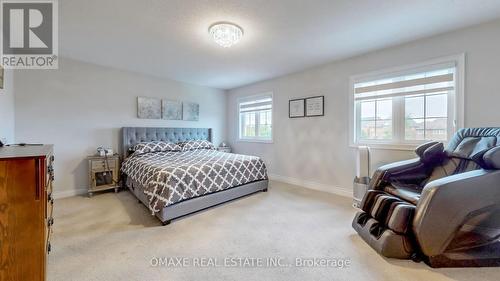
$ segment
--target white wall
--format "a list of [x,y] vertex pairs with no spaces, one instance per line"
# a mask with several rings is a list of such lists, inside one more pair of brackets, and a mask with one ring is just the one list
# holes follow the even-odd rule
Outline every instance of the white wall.
[[15,109],[14,104],[14,91],[13,70],[4,70],[4,88],[0,90],[0,140],[6,143],[14,143],[14,128],[15,124],[14,119],[14,113]]
[[[228,137],[236,152],[258,155],[264,158],[268,165],[269,171],[276,178],[332,192],[348,193],[352,185],[355,169],[355,150],[348,145],[349,120],[348,115],[349,76],[387,68],[412,64],[443,56],[466,53],[465,127],[482,126],[500,126],[500,91],[498,84],[500,77],[500,20],[489,23],[450,33],[371,53],[342,61],[331,63],[301,72],[235,89],[229,91],[228,104]],[[236,102],[238,97],[269,91],[274,91],[274,143],[270,144],[237,142],[238,123]],[[288,99],[325,94],[325,117],[288,119]],[[373,150],[373,166],[415,156],[411,151]]]
[[[86,156],[93,154],[97,146],[109,146],[118,151],[120,128],[125,126],[174,127],[188,127],[213,128],[214,141],[216,145],[226,137],[226,93],[221,90],[187,84],[171,80],[156,78],[67,59],[62,59],[59,64],[59,69],[38,71],[30,70],[16,72],[15,87],[16,124],[15,128],[16,142],[35,142],[55,145],[55,179],[54,188],[57,196],[69,196],[86,190],[88,185]],[[200,104],[200,122],[186,121],[148,120],[137,118],[137,96],[158,97],[197,102]]]

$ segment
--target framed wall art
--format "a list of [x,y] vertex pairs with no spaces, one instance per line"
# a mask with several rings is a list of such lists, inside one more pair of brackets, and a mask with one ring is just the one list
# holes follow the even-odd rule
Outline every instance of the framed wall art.
[[305,113],[306,117],[309,117],[324,116],[324,96],[317,96],[313,97],[310,97],[305,99]]
[[305,99],[301,98],[303,99],[297,99],[289,100],[289,118],[296,118],[305,117]]
[[183,118],[183,106],[182,102],[178,101],[163,99],[162,102],[162,119],[169,120],[182,120]]
[[188,121],[198,121],[199,119],[199,103],[185,102],[183,104],[183,120]]
[[145,119],[161,119],[162,115],[162,104],[161,99],[157,98],[142,97],[138,97],[137,99],[138,107],[138,118]]
[[4,71],[3,67],[0,66],[0,90],[3,90],[4,88]]

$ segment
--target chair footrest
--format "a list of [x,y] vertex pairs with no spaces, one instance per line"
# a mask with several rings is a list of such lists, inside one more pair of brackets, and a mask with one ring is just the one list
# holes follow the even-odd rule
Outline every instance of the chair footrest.
[[386,193],[372,193],[371,198],[372,206],[363,210],[373,218],[386,227],[399,234],[407,234],[411,229],[411,224],[415,211],[415,206],[407,202]]
[[353,227],[364,240],[375,250],[382,255],[389,258],[409,259],[414,252],[414,249],[412,241],[409,236],[397,233],[381,224],[376,220],[368,216],[368,214],[364,212],[358,212],[355,217],[352,223]]

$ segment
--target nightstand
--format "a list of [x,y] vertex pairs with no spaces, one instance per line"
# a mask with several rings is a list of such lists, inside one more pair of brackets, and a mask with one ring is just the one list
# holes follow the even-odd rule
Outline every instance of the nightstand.
[[93,193],[98,191],[102,191],[112,189],[117,193],[120,187],[119,181],[120,177],[120,159],[119,155],[113,155],[111,156],[89,156],[87,157],[89,168],[89,186],[88,193],[89,197],[92,197]]
[[222,152],[231,153],[231,147],[218,147],[217,150]]

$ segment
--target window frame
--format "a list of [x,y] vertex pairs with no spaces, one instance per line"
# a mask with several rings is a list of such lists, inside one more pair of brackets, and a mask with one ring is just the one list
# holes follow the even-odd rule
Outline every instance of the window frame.
[[[273,143],[274,133],[274,125],[275,119],[274,108],[274,96],[273,92],[264,92],[259,94],[247,96],[243,96],[238,98],[236,103],[237,109],[237,116],[238,120],[237,124],[238,138],[238,142],[242,142],[265,143]],[[242,121],[240,109],[240,103],[255,99],[263,98],[265,97],[271,97],[271,137],[269,138],[257,137],[259,136],[253,137],[242,137]],[[256,136],[259,129],[259,125],[258,121],[259,117],[257,114],[256,116],[255,128]]]
[[392,140],[359,140],[358,137],[360,129],[360,121],[358,117],[359,106],[356,106],[354,95],[354,84],[368,80],[374,80],[403,75],[417,71],[424,71],[434,65],[450,63],[455,63],[455,84],[456,86],[454,95],[448,95],[447,138],[446,143],[458,129],[464,127],[464,102],[465,80],[465,53],[461,54],[438,58],[411,65],[389,68],[358,75],[351,76],[349,82],[349,146],[354,147],[365,145],[373,148],[403,150],[412,150],[417,146],[429,140],[411,141],[405,141],[404,136],[405,127],[404,120],[404,97],[393,97],[393,109],[392,120],[393,136]]

